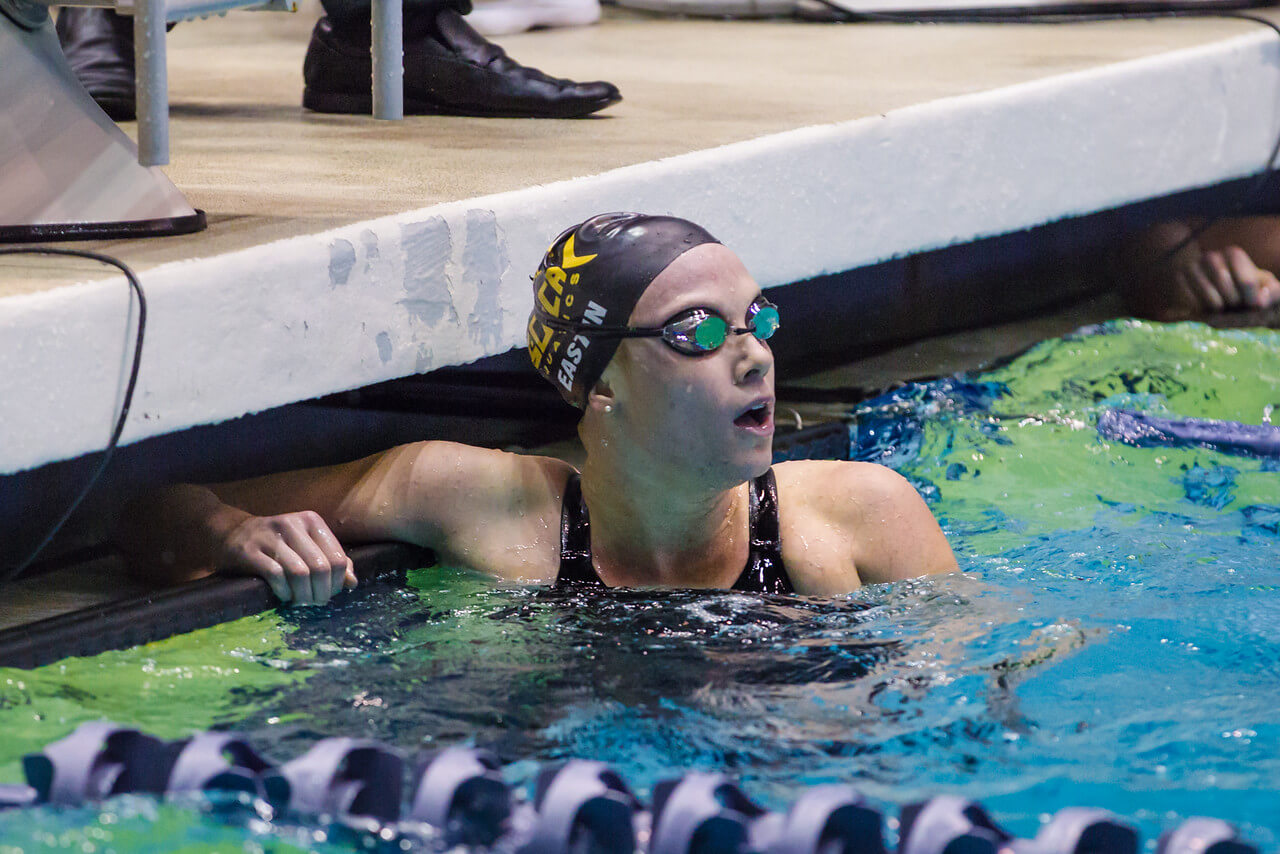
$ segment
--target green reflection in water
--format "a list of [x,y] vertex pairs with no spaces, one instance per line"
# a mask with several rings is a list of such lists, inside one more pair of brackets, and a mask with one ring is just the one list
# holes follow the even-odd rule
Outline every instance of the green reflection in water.
[[247,712],[269,708],[278,689],[306,680],[309,672],[291,665],[310,656],[309,652],[289,648],[285,640],[292,627],[277,612],[273,611],[126,650],[109,651],[93,657],[67,659],[29,671],[0,667],[0,730],[6,734],[0,745],[0,781],[22,781],[20,757],[70,733],[84,721],[107,719],[171,740],[242,718]]

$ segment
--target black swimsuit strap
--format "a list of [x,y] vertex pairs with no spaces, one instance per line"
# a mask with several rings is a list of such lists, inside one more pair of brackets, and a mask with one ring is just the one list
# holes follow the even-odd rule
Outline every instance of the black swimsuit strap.
[[[732,588],[737,591],[782,594],[795,592],[782,562],[776,481],[772,468],[751,482],[749,520],[750,549],[746,566]],[[562,506],[561,531],[561,560],[555,586],[581,585],[607,587],[594,569],[591,558],[590,523],[587,508],[583,499],[579,473],[573,472],[567,481]]]
[[778,594],[794,593],[794,589],[783,565],[780,537],[780,527],[776,481],[772,467],[751,482],[750,519],[750,531],[751,545],[747,564],[732,589],[739,591]]
[[567,481],[562,504],[561,533],[561,559],[555,586],[572,585],[588,585],[605,586],[594,569],[591,556],[590,523],[582,493],[579,473],[573,472]]

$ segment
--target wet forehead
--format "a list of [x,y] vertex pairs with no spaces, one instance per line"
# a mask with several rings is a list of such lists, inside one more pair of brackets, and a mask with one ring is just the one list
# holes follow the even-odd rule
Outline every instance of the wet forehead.
[[631,325],[659,324],[681,309],[698,305],[721,309],[727,312],[740,308],[744,310],[760,289],[735,253],[723,245],[709,243],[700,245],[682,254],[657,276],[640,297],[631,315]]

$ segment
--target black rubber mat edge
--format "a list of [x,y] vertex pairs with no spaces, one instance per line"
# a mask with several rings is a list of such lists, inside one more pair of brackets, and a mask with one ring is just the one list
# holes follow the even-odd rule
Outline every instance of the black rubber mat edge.
[[[210,576],[181,586],[67,613],[0,631],[0,667],[34,668],[72,656],[86,656],[151,642],[269,610],[279,603],[264,580],[255,577]],[[435,562],[429,551],[401,543],[380,543],[353,547],[348,552],[361,582]]]
[[196,210],[192,215],[132,221],[16,225],[0,226],[0,243],[36,243],[172,236],[191,234],[208,228],[204,210]]

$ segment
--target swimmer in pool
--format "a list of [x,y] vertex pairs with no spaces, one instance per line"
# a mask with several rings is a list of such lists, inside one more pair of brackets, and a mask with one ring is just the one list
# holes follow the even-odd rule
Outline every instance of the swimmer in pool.
[[863,585],[954,571],[958,566],[946,539],[921,497],[903,477],[880,465],[843,461],[792,461],[770,466],[774,418],[774,362],[767,340],[780,323],[777,312],[735,254],[696,224],[670,217],[617,213],[596,216],[560,234],[537,269],[527,342],[534,366],[582,413],[578,430],[587,457],[581,473],[562,460],[431,440],[405,445],[350,463],[209,486],[175,486],[136,508],[122,541],[140,572],[170,582],[220,572],[262,576],[281,600],[321,604],[356,581],[341,543],[396,540],[431,548],[441,560],[517,582],[602,587],[677,587],[827,595],[846,593]]

